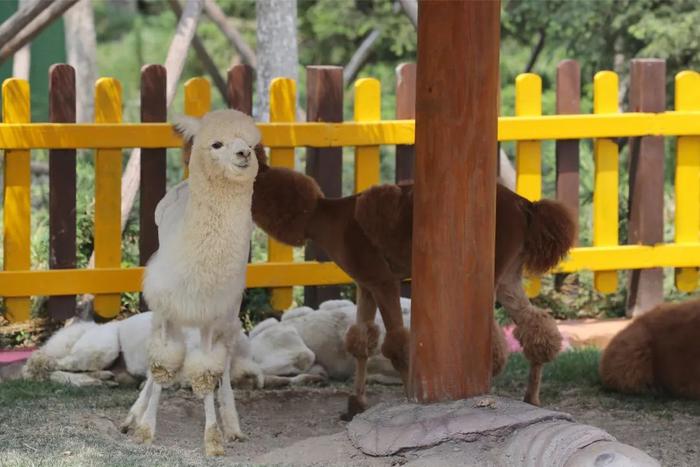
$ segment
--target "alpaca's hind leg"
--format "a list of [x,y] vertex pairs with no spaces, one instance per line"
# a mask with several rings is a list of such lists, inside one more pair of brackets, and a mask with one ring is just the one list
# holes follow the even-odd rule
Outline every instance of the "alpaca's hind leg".
[[152,387],[154,383],[152,375],[149,373],[146,381],[137,399],[130,409],[125,421],[120,426],[121,433],[126,433],[133,428],[135,423],[141,419],[146,410],[150,396],[152,391]]
[[347,412],[341,415],[341,419],[350,420],[358,413],[362,412],[367,408],[366,389],[367,359],[374,352],[378,344],[379,331],[374,321],[376,314],[376,303],[370,292],[362,287],[358,287],[357,310],[356,323],[349,328],[346,335],[346,347],[348,351],[356,360],[354,384],[354,394],[349,396]]
[[135,441],[146,444],[151,444],[155,434],[156,422],[156,418],[162,387],[160,384],[154,381],[147,402],[146,408],[134,432],[134,437]]
[[226,359],[226,363],[217,396],[218,398],[224,437],[227,441],[233,441],[238,440],[243,441],[247,439],[244,433],[241,431],[239,418],[235,404],[235,399],[233,390],[231,386],[230,364],[231,360],[230,352]]
[[381,287],[372,289],[373,295],[378,305],[386,330],[386,334],[381,348],[382,354],[390,360],[393,366],[399,373],[403,382],[405,391],[408,387],[409,355],[409,333],[403,322],[403,315],[400,303],[400,281],[385,282]]
[[524,355],[531,365],[525,401],[534,405],[539,405],[539,391],[543,364],[552,361],[556,356],[561,348],[562,338],[554,320],[547,311],[536,307],[531,304],[525,293],[522,283],[521,267],[516,267],[503,276],[497,286],[497,299],[504,307],[516,326],[514,335],[522,346]]

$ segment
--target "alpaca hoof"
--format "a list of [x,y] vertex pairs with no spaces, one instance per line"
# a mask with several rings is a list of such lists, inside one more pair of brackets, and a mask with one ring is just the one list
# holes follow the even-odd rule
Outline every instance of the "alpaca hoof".
[[134,421],[129,418],[127,418],[121,425],[120,423],[119,429],[122,434],[127,434],[131,429]]
[[134,432],[133,438],[136,443],[148,445],[152,444],[154,434],[151,428],[147,426],[138,426]]
[[540,401],[539,396],[536,395],[534,396],[527,394],[526,395],[523,401],[537,407],[541,406],[541,402]]
[[348,407],[346,413],[341,414],[341,420],[350,422],[354,417],[356,415],[363,412],[367,409],[368,405],[365,397],[361,398],[355,395],[351,395],[348,399]]
[[247,435],[240,431],[234,431],[224,430],[224,439],[228,442],[232,442],[236,441],[243,442],[248,440],[249,439]]
[[223,456],[225,452],[224,451],[223,440],[221,432],[217,426],[213,425],[206,429],[205,434],[205,451],[207,456]]

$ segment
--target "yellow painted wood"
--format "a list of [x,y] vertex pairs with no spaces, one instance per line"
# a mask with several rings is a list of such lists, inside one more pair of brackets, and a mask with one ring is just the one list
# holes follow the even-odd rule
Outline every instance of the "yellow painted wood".
[[[516,192],[522,196],[532,201],[538,201],[541,197],[541,141],[518,141],[516,145]],[[516,116],[540,116],[542,112],[541,98],[542,88],[541,78],[537,74],[528,73],[519,75],[516,79],[515,112]],[[541,281],[539,277],[527,275],[525,287],[528,297],[534,297],[539,294],[541,287]]]
[[[619,173],[618,146],[613,140],[600,138],[595,140],[594,147],[594,159],[595,163],[593,213],[593,246],[613,246],[618,245],[618,195]],[[618,113],[618,76],[614,72],[608,71],[597,72],[594,78],[594,114]],[[600,293],[612,293],[618,288],[617,271],[612,271],[594,273],[594,286]]]
[[[286,78],[275,78],[270,85],[270,122],[294,122],[296,118],[296,81]],[[294,170],[295,165],[294,154],[294,147],[285,147],[270,149],[270,166],[285,167]],[[268,262],[291,262],[293,258],[293,249],[271,238],[268,241]],[[285,310],[291,307],[293,303],[293,289],[289,287],[279,288],[272,288],[271,299],[271,306],[277,310]]]
[[[30,177],[30,152],[26,150],[7,150],[4,157],[4,214],[3,218],[4,224],[3,240],[4,254],[4,269],[8,271],[17,270],[29,270],[31,266],[30,253],[31,220]],[[30,122],[30,89],[27,80],[9,79],[2,84],[2,109],[3,121],[9,123],[23,123]],[[31,304],[29,297],[13,297],[5,300],[5,317],[12,322],[24,321],[30,318]]]
[[[23,297],[29,295],[70,295],[87,293],[112,294],[119,292],[141,291],[143,268],[102,268],[98,269],[76,269],[29,271],[0,271],[0,296],[11,297]],[[634,245],[623,245],[607,247],[584,247],[572,249],[569,257],[550,272],[575,272],[583,270],[613,271],[619,269],[648,269],[658,267],[693,267],[700,263],[700,242],[680,244],[663,244],[654,246]],[[251,288],[264,287],[288,287],[292,285],[327,285],[351,283],[351,278],[331,262],[269,262],[248,265],[246,286]]]
[[[700,136],[685,136],[677,138],[676,153],[675,194],[676,205],[675,214],[675,243],[680,244],[697,242],[700,234]],[[700,73],[688,71],[684,71],[675,76],[675,111],[695,111],[700,110]],[[692,292],[698,287],[698,267],[676,269],[675,284],[678,289],[685,292]]]
[[[210,111],[211,107],[211,87],[209,81],[201,77],[195,77],[187,81],[184,86],[184,111],[185,115],[196,117],[201,117]],[[189,172],[188,167],[183,167],[183,179],[188,178]]]
[[[377,121],[381,120],[381,86],[379,80],[372,78],[364,78],[355,82],[354,89],[354,119],[357,122],[368,121]],[[379,146],[357,146],[355,150],[355,192],[359,192],[380,183],[380,150]]]
[[[119,268],[121,261],[121,232],[120,221],[122,150],[117,148],[96,150],[95,169],[95,212],[94,235],[95,268]],[[119,81],[113,78],[101,78],[96,82],[95,93],[95,123],[120,123],[122,119],[122,90]],[[95,295],[94,305],[95,313],[104,318],[112,318],[120,312],[120,293]]]
[[[700,111],[683,111],[683,112],[606,114],[596,115],[561,115],[530,117],[499,117],[499,141],[525,141],[555,139],[577,139],[645,136],[649,135],[670,136],[687,136],[700,135]],[[165,147],[174,148],[181,147],[182,141],[173,131],[171,125],[166,123],[123,124],[119,125],[101,124],[65,124],[35,123],[31,124],[0,124],[0,148],[10,149],[49,148],[125,148],[132,147],[155,148]],[[258,124],[266,146],[275,148],[304,147],[329,147],[414,144],[414,120],[385,120],[372,122],[325,123],[321,122],[265,123]]]

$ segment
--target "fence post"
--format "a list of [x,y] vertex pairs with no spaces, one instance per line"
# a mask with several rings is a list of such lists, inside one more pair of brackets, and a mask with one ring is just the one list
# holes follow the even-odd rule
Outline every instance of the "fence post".
[[[640,138],[632,138],[630,142],[629,163],[629,184],[628,243],[651,245],[663,242],[664,176],[664,138],[660,136],[645,136]],[[665,81],[666,65],[663,59],[634,59],[631,63],[630,106],[632,112],[663,112],[665,108]],[[629,284],[627,300],[627,316],[636,316],[649,310],[663,301],[663,269],[655,268],[644,270],[631,270],[629,277]]]
[[[402,63],[396,69],[396,119],[415,119],[416,93],[416,63]],[[398,183],[411,180],[412,182],[414,175],[415,153],[415,145],[397,145],[395,151],[395,182]],[[402,282],[401,287],[401,297],[411,297],[411,282]]]
[[[381,86],[379,80],[372,78],[363,78],[356,81],[354,87],[354,121],[375,121],[381,119]],[[379,184],[380,178],[380,150],[379,146],[357,146],[355,152],[355,193],[360,192],[374,185]]]
[[[294,122],[296,118],[296,82],[288,78],[274,78],[270,84],[270,122]],[[288,148],[275,148],[270,151],[270,166],[285,167],[294,170],[295,164],[295,154],[294,147]],[[268,242],[268,262],[293,262],[293,249],[270,238]],[[293,287],[288,287],[272,288],[271,307],[276,310],[286,310],[293,304]]]
[[[332,66],[308,66],[307,71],[307,122],[343,122],[343,68]],[[342,197],[342,147],[332,148],[307,148],[306,167],[306,174],[314,178],[318,183],[326,197]],[[319,304],[327,300],[340,298],[340,288],[336,286],[321,287],[317,286],[307,286],[304,290],[304,304],[313,308],[317,308]],[[323,250],[318,247],[312,242],[308,242],[305,251],[305,260],[329,261],[330,259]]]
[[416,102],[416,149],[413,244],[412,249],[413,305],[411,319],[409,399],[424,402],[461,399],[489,391],[491,376],[491,332],[494,297],[495,202],[496,192],[497,102],[499,50],[499,24],[500,2],[426,2],[419,3],[418,34],[418,60]]
[[[121,204],[122,153],[121,149],[98,149],[96,153],[95,166],[95,213],[94,236],[95,268],[119,268],[121,263]],[[121,123],[122,119],[121,84],[114,78],[102,78],[97,81],[95,91],[95,123]],[[102,318],[112,318],[118,315],[120,308],[120,294],[95,295],[94,304],[95,313]]]
[[[4,156],[4,269],[8,271],[16,271],[29,270],[31,266],[30,255],[31,208],[30,193],[30,150],[6,150]],[[6,79],[2,86],[2,111],[4,123],[27,123],[31,120],[29,83],[25,80],[15,79]],[[5,298],[5,317],[12,323],[30,319],[31,305],[29,297]]]
[[[619,189],[619,172],[618,147],[615,141],[609,138],[599,138],[594,141],[594,158],[595,164],[593,204],[593,246],[618,246]],[[597,72],[594,78],[594,114],[618,113],[618,76],[614,72],[608,71]],[[613,293],[617,288],[617,271],[596,271],[594,275],[594,286],[600,293]]]
[[[166,193],[166,148],[141,148],[140,185],[140,205],[139,256],[140,265],[144,266],[159,246],[158,237],[158,229],[154,218],[155,208]],[[166,86],[167,78],[165,66],[160,65],[145,65],[141,71],[141,123],[163,122],[167,120]],[[140,305],[143,312],[148,308],[142,295]]]
[[[396,86],[396,119],[415,119],[416,95],[416,64],[412,63],[403,63],[398,66],[396,70],[397,83]],[[415,146],[411,145],[397,145],[396,150],[395,173],[395,181],[398,183],[402,181],[413,179],[415,158]]]
[[[700,136],[684,136],[677,138],[676,151],[675,194],[675,243],[697,243],[700,230]],[[684,71],[677,74],[675,78],[675,111],[700,111],[700,72]],[[682,268],[675,271],[675,284],[678,289],[688,293],[694,291],[698,285],[698,268]]]
[[[557,140],[555,144],[556,160],[556,199],[569,208],[578,226],[579,206],[579,140]],[[568,59],[560,62],[557,67],[556,104],[556,114],[580,114],[580,68],[577,61]],[[567,274],[556,274],[555,279],[555,287],[559,290]]]
[[[71,269],[76,267],[76,149],[50,149],[49,155],[49,269]],[[76,91],[75,70],[68,64],[54,64],[49,71],[49,118],[52,123],[76,123]],[[64,320],[74,316],[76,309],[76,295],[48,297],[48,313],[53,319]]]
[[[201,117],[210,111],[211,103],[211,88],[209,83],[205,78],[199,77],[188,79],[184,86],[184,113],[189,116],[197,117]],[[189,173],[187,165],[183,169],[183,178],[187,178]]]
[[[517,141],[516,146],[516,192],[531,201],[540,200],[542,183],[541,170],[541,141]],[[542,81],[540,76],[531,73],[519,74],[516,80],[516,95],[515,112],[516,116],[540,116],[542,112]],[[528,296],[533,297],[539,294],[541,282],[539,277],[528,276],[526,286]]]
[[231,67],[228,72],[228,80],[227,84],[228,94],[228,103],[229,107],[242,112],[248,115],[252,115],[253,97],[253,68],[246,64],[238,64]]

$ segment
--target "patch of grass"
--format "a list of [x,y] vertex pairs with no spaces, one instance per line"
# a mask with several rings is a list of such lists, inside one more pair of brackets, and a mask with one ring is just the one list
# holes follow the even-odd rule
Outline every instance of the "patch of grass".
[[51,382],[44,382],[21,380],[14,380],[0,384],[0,407],[9,407],[28,404],[34,405],[38,404],[59,403],[72,406],[128,407],[134,397],[133,390],[117,388],[95,387],[80,388],[68,385],[64,385]]

